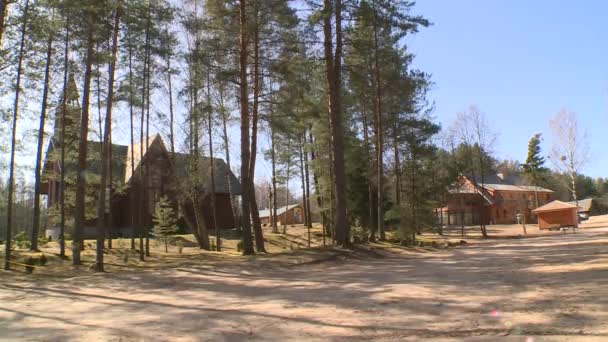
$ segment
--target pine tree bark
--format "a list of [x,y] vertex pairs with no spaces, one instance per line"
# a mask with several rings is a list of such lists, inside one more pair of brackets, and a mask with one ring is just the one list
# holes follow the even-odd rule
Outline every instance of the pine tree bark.
[[85,174],[87,166],[87,154],[90,96],[92,72],[92,66],[94,58],[95,39],[94,38],[94,24],[95,20],[94,15],[90,15],[90,23],[88,31],[86,61],[83,91],[82,112],[80,124],[80,129],[78,155],[78,161],[76,187],[75,217],[73,243],[72,249],[73,255],[73,265],[77,266],[81,264],[80,254],[83,247],[83,238],[85,219],[85,201],[86,181]]
[[249,114],[248,101],[249,93],[248,88],[247,65],[248,50],[247,23],[247,0],[239,0],[239,16],[240,30],[239,53],[240,75],[240,82],[239,86],[240,92],[241,135],[241,172],[242,194],[241,208],[242,210],[242,251],[243,255],[249,255],[254,254],[253,243],[251,232],[250,209],[250,196],[254,195],[252,194],[249,167],[250,149],[249,122]]
[[139,176],[138,183],[141,188],[139,194],[140,201],[138,211],[139,223],[139,245],[140,261],[144,261],[146,256],[145,249],[146,228],[147,214],[147,195],[145,177],[146,177],[145,173],[144,142],[145,120],[146,82],[148,61],[147,60],[148,55],[147,51],[148,47],[148,31],[146,30],[144,61],[143,68],[142,91],[141,98],[140,129],[140,136],[139,145],[140,149],[139,172]]
[[[317,168],[313,167],[313,180],[315,191],[317,194],[316,199],[317,197],[317,204],[321,211],[321,217],[323,229],[322,239],[323,243],[323,246],[326,246],[326,239],[328,228],[327,216],[323,208],[324,202],[320,188],[319,181],[319,177],[317,173]],[[309,140],[312,146],[311,151],[311,162],[314,164],[316,160],[316,155],[315,151],[316,149],[315,144],[311,130],[309,130]]]
[[[104,241],[106,234],[106,227],[113,222],[106,222],[106,189],[109,175],[111,184],[112,179],[112,175],[108,173],[111,167],[111,144],[110,140],[112,116],[112,112],[114,89],[114,83],[118,45],[118,37],[120,18],[120,10],[118,7],[115,12],[114,21],[114,26],[112,40],[112,55],[109,68],[108,91],[108,95],[106,107],[106,113],[104,125],[101,161],[100,179],[99,196],[97,212],[97,234],[96,261],[95,270],[98,272],[104,272],[104,257],[103,253],[104,247]],[[112,192],[109,196],[111,202]]]
[[107,226],[107,233],[106,231],[108,241],[107,248],[112,250],[113,232],[114,221],[113,214],[113,194],[112,169],[113,171],[112,164],[113,157],[112,140],[112,130],[109,131],[108,138],[108,143],[110,147],[108,154],[108,173],[109,177],[108,186],[108,192],[110,195],[108,203],[108,217],[107,222],[110,222]]
[[11,146],[9,170],[7,209],[7,220],[5,246],[4,270],[9,270],[10,268],[11,236],[13,213],[14,180],[15,157],[17,124],[19,109],[19,100],[21,92],[21,80],[23,69],[24,53],[27,29],[29,10],[29,0],[26,0],[23,15],[20,37],[20,45],[18,59],[15,94],[13,109]]
[[383,151],[384,137],[382,111],[382,84],[379,61],[378,27],[377,24],[377,9],[374,9],[373,32],[374,30],[374,69],[375,87],[374,106],[376,125],[376,175],[377,179],[376,183],[377,187],[377,225],[380,236],[380,240],[385,240],[384,221],[384,192],[383,177],[384,173],[383,160]]
[[168,54],[166,59],[167,67],[167,80],[168,86],[169,104],[170,124],[169,122],[170,135],[170,139],[171,161],[175,168],[175,146],[174,123],[174,106],[173,97],[172,76],[171,59],[172,55]]
[[[312,222],[310,202],[310,188],[309,167],[309,163],[308,152],[306,148],[304,148],[304,159],[305,181],[305,197],[307,222],[307,226],[309,229],[312,228]],[[307,139],[305,131],[303,137],[305,144],[306,144]]]
[[[375,207],[377,191],[375,190],[373,181],[371,181],[371,174],[368,183],[369,218],[370,233],[369,238],[369,242],[376,242],[377,224],[376,205]],[[368,129],[368,124],[367,113],[364,107],[362,110],[363,132],[364,143],[366,152],[366,160],[368,161],[369,165],[373,165],[373,159],[371,155],[371,147]]]
[[[150,219],[154,205],[148,200],[155,197],[153,192],[151,197],[148,191],[149,191],[150,183],[148,168],[147,164],[141,164],[144,168],[144,193],[146,194],[145,201],[145,252],[146,256],[150,256],[150,232],[152,223]],[[146,103],[146,125],[145,148],[146,156],[150,145],[149,137],[150,139],[150,132],[149,128],[150,124],[150,90],[151,88],[150,84],[151,76],[151,50],[149,32],[146,45],[147,47],[147,70],[146,81],[147,83],[145,88],[146,94],[145,105]],[[148,16],[150,16],[149,12]]]
[[[290,178],[291,160],[292,159],[288,158],[287,165],[286,179],[285,190],[286,188],[285,195],[285,202],[286,204],[285,209],[286,207],[287,209],[290,204],[290,199],[289,184]],[[285,210],[284,215],[282,222],[282,227],[283,225],[282,232],[284,234],[286,234],[287,224],[287,210],[286,212]],[[287,150],[291,150],[289,144]]]
[[47,46],[45,68],[40,119],[39,121],[38,138],[35,171],[35,184],[33,222],[30,241],[30,251],[38,251],[38,239],[40,228],[40,195],[41,171],[44,136],[44,129],[46,118],[46,113],[48,98],[50,78],[50,72],[53,47],[53,33],[51,32],[48,37]]
[[[342,41],[342,7],[341,0],[335,0],[332,11],[331,0],[324,0],[324,9],[325,13],[324,24],[324,53],[326,69],[326,76],[329,92],[329,101],[328,106],[330,117],[330,122],[332,142],[334,183],[336,203],[336,207],[334,227],[336,234],[335,238],[338,245],[345,247],[350,247],[350,228],[348,225],[346,214],[346,177],[344,157],[344,132],[341,109],[341,79]],[[334,13],[335,19],[335,52],[333,51],[332,26],[332,13]]]
[[251,141],[249,165],[249,177],[251,193],[249,198],[251,202],[251,215],[256,247],[257,252],[265,252],[264,239],[255,192],[255,168],[257,153],[257,141],[259,110],[259,100],[261,87],[260,70],[260,53],[259,36],[258,17],[259,13],[258,6],[258,1],[254,0],[254,35],[253,46],[254,52],[253,61],[253,81],[254,85],[253,94],[253,104],[251,120]]
[[65,169],[65,146],[66,124],[65,124],[67,108],[67,92],[69,61],[69,44],[70,38],[69,34],[70,24],[69,15],[66,18],[66,24],[65,28],[66,32],[64,40],[64,61],[63,88],[64,92],[62,98],[61,129],[61,163],[60,186],[60,230],[59,234],[60,254],[60,258],[65,258],[65,204],[65,178],[66,174]]
[[303,144],[301,136],[298,142],[298,166],[300,174],[301,189],[302,193],[303,212],[304,216],[303,218],[304,226],[308,226],[307,216],[306,213],[307,209],[306,205],[305,176],[304,167]]
[[211,90],[210,84],[211,86],[210,72],[207,68],[207,107],[208,133],[209,153],[210,159],[209,168],[209,172],[211,180],[211,188],[210,197],[212,213],[212,221],[214,226],[216,241],[216,251],[221,251],[221,245],[220,228],[217,221],[216,202],[216,189],[215,178],[214,157],[212,133],[213,118],[212,117]]
[[272,233],[278,234],[279,232],[277,222],[277,186],[276,163],[276,147],[275,142],[276,138],[273,120],[274,120],[274,111],[271,104],[270,113],[270,126],[271,148],[271,154],[272,176],[272,195],[273,193],[272,202],[272,211],[271,215]]
[[307,244],[309,248],[311,245],[311,232],[307,214],[308,210],[306,192],[306,179],[304,163],[304,143],[301,137],[300,139],[299,150],[299,162],[301,181],[301,188],[303,195],[303,206],[304,222],[307,229]]
[[8,5],[12,3],[14,1],[8,0],[0,0],[0,46],[2,46],[2,41],[3,35],[5,28],[6,17],[8,9]]
[[396,117],[393,123],[393,147],[394,169],[393,171],[395,179],[395,204],[399,206],[401,203],[401,169],[399,151],[398,146],[399,148],[398,139],[398,130],[396,121]]
[[[139,224],[136,219],[135,213],[140,211],[136,209],[136,199],[134,195],[136,183],[135,182],[135,161],[134,150],[135,146],[134,133],[135,128],[134,123],[134,105],[133,82],[133,66],[132,62],[133,52],[133,46],[130,35],[128,37],[129,42],[128,53],[128,62],[129,102],[130,126],[130,142],[131,176],[131,195],[129,196],[130,204],[131,239],[130,249],[135,250],[135,245],[136,223]],[[141,253],[140,255],[140,261],[142,258]]]
[[220,111],[222,119],[223,140],[224,144],[225,155],[227,168],[225,175],[229,193],[231,206],[231,213],[237,232],[240,232],[240,225],[238,221],[238,218],[235,212],[235,208],[236,206],[234,198],[233,193],[231,178],[231,172],[230,151],[227,124],[228,119],[225,106],[224,97],[224,85],[220,82],[219,90],[220,104]]

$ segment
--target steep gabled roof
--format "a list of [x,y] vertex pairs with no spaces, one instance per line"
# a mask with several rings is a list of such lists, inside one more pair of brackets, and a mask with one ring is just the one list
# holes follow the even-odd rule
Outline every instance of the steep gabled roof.
[[[136,172],[141,163],[142,158],[141,153],[141,143],[130,146],[112,144],[112,179],[126,185],[133,177],[131,167],[132,163]],[[222,159],[214,158],[214,167],[215,193],[221,193],[237,195],[241,195],[241,186],[239,181]],[[87,172],[94,174],[100,174],[100,143],[97,141],[87,141]],[[182,179],[189,174],[189,154],[175,153],[175,167],[176,179]],[[160,135],[157,134],[148,138],[148,144],[147,149],[143,140],[144,157],[148,150],[159,148],[166,153],[170,159],[172,153],[167,151]],[[52,165],[50,161],[56,147],[52,138],[47,151],[43,172],[48,173],[52,172]],[[209,174],[210,158],[201,156],[199,159],[199,172],[204,175]],[[77,168],[76,159],[66,156],[66,169],[75,172]],[[211,190],[211,179],[209,179],[204,189]],[[131,158],[131,150],[133,150],[133,158]]]
[[[215,186],[215,193],[239,195],[241,194],[241,184],[234,174],[228,167],[224,160],[217,158],[213,158],[213,163]],[[188,175],[190,168],[191,157],[189,154],[179,153],[174,154],[175,157],[176,177],[180,179]],[[211,158],[202,156],[198,158],[199,172],[208,179],[205,189],[211,190],[210,166]]]
[[[124,184],[128,183],[133,175],[132,174],[132,169],[131,165],[134,165],[133,169],[137,170],[141,162],[142,158],[141,152],[142,150],[142,144],[143,146],[143,153],[145,154],[152,146],[156,144],[160,144],[159,147],[166,151],[166,149],[162,141],[162,138],[157,134],[154,135],[147,138],[147,140],[144,136],[144,140],[139,143],[136,143],[132,145],[126,146],[127,150],[126,155],[124,161],[124,170],[125,168],[124,177]],[[149,143],[146,147],[146,140]],[[133,160],[131,157],[133,151]]]
[[[122,182],[124,175],[124,161],[127,150],[126,146],[112,144],[112,180]],[[101,156],[100,149],[102,144],[98,141],[87,141],[87,156],[86,167],[88,173],[95,174],[100,174]],[[55,152],[55,150],[59,148],[55,139],[50,139],[46,154],[46,158],[44,162],[42,173],[47,174],[52,171],[49,156],[52,156]],[[66,164],[65,167],[68,172],[76,172],[77,168],[77,161],[67,155],[65,160]],[[58,159],[60,158],[57,154],[53,157]]]

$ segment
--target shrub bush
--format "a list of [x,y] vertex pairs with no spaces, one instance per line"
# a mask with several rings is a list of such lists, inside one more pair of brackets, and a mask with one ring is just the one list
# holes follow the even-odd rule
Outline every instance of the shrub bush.
[[24,231],[21,231],[14,236],[14,245],[21,249],[26,249],[31,247],[30,242]]
[[39,236],[38,241],[38,245],[42,247],[46,247],[45,246],[49,241],[49,239],[47,237],[43,235],[44,236]]

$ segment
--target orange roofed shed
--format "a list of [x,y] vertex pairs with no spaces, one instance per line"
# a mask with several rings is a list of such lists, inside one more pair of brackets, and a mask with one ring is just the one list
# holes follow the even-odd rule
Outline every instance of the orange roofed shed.
[[533,210],[532,213],[536,214],[538,218],[538,224],[540,229],[551,229],[563,227],[578,227],[578,209],[576,205],[571,204],[556,200]]

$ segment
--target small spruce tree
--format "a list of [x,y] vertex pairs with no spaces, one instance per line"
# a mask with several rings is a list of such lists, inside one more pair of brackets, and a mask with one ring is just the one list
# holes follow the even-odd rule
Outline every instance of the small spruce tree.
[[[535,186],[539,186],[547,178],[548,169],[544,167],[545,159],[542,155],[540,146],[542,137],[541,133],[537,133],[529,140],[528,147],[528,153],[526,163],[522,165],[523,173],[532,183]],[[539,207],[538,194],[535,190],[535,207]]]
[[153,230],[153,234],[156,238],[164,240],[165,252],[168,252],[168,241],[170,236],[176,234],[178,229],[177,226],[177,222],[175,212],[171,204],[166,196],[162,196],[156,205],[154,217],[153,221],[154,225]]

